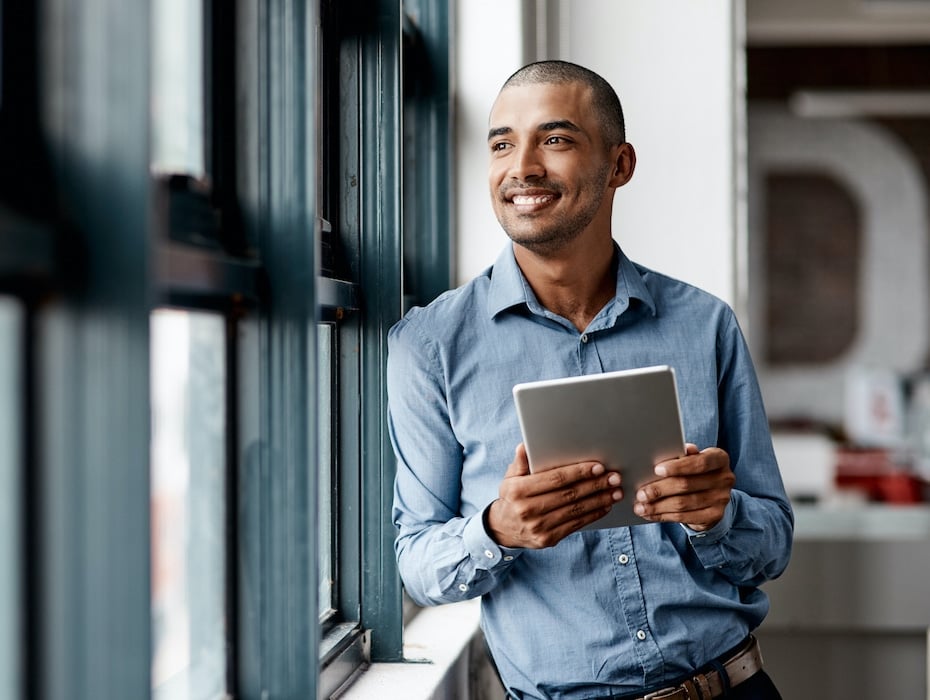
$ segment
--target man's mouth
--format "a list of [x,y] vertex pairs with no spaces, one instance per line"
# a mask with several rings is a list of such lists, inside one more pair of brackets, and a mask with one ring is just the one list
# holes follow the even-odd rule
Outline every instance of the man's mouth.
[[544,208],[557,199],[556,193],[547,192],[545,193],[514,194],[509,197],[510,202],[519,213],[531,213],[540,210]]

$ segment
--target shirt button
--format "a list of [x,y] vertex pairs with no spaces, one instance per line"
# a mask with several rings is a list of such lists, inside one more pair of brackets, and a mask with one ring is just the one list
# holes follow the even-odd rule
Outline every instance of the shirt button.
[[492,559],[494,558],[494,554],[492,551],[488,550],[487,549],[484,553],[487,558]]
[[637,630],[636,635],[637,639],[641,641],[645,640],[647,635],[646,634],[643,630]]
[[466,592],[468,591],[468,587],[467,585],[463,583],[464,584],[459,584],[458,589],[462,592]]
[[629,562],[629,556],[625,554],[621,554],[618,558],[619,563],[625,565]]
[[514,557],[511,555],[507,555],[503,557],[503,560],[507,562],[512,561]]
[[582,334],[581,338],[581,342],[583,343],[587,343],[588,342],[588,338],[587,334]]

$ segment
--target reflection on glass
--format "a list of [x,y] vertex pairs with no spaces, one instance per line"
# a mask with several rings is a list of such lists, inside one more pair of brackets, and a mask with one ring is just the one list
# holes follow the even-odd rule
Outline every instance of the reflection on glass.
[[204,129],[203,70],[204,60],[203,3],[197,0],[154,0],[152,4],[153,32],[152,96],[153,118],[152,151],[152,167],[154,171],[184,174],[200,177],[204,174]]
[[157,310],[151,319],[152,415],[151,496],[152,550],[153,697],[157,700],[212,700],[226,697],[226,552],[225,383],[226,379],[224,318],[203,312]]
[[19,501],[20,485],[20,436],[21,428],[19,402],[22,388],[20,384],[22,369],[20,349],[22,329],[21,306],[12,299],[0,296],[0,622],[0,698],[19,698],[19,602],[21,561],[19,539],[21,534]]
[[320,555],[319,566],[319,613],[321,620],[329,613],[333,606],[334,567],[333,552],[333,468],[334,462],[332,433],[335,398],[333,390],[334,348],[334,330],[332,324],[317,324],[318,366],[317,374],[318,388],[317,454],[319,490],[318,526]]

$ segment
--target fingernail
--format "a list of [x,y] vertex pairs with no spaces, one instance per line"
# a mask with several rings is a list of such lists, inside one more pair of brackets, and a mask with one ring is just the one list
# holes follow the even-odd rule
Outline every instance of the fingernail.
[[661,476],[667,476],[667,469],[664,465],[660,464],[655,467],[654,471],[656,475]]
[[619,486],[621,482],[620,475],[615,472],[609,475],[608,479],[608,483],[613,486]]
[[612,493],[612,497],[614,501],[619,501],[623,498],[623,494],[622,490],[617,490]]
[[636,504],[634,507],[634,512],[638,515],[644,515],[645,513],[645,507],[641,504]]
[[602,474],[605,470],[604,466],[600,464],[595,464],[592,468],[592,474],[596,476]]
[[641,490],[637,492],[636,497],[637,501],[639,501],[643,502],[647,501],[647,496],[644,490]]

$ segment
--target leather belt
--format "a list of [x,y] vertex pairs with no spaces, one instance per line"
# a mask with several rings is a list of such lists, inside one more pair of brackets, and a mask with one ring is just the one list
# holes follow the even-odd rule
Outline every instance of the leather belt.
[[747,644],[728,659],[721,663],[727,678],[723,679],[716,668],[698,674],[676,686],[665,688],[648,694],[636,700],[710,700],[714,698],[722,697],[727,687],[735,687],[762,669],[763,661],[758,642],[751,634]]

